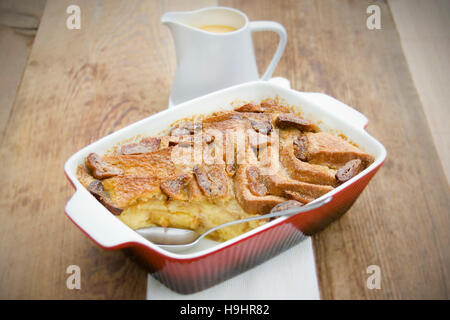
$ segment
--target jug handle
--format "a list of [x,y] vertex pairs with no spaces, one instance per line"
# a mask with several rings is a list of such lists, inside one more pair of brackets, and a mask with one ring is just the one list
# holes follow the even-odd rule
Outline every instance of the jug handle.
[[261,78],[263,80],[268,80],[272,75],[285,49],[286,44],[287,40],[287,34],[285,28],[280,24],[276,22],[270,21],[253,21],[249,23],[250,30],[251,32],[262,31],[271,31],[276,32],[279,36],[279,42],[275,54],[265,72]]

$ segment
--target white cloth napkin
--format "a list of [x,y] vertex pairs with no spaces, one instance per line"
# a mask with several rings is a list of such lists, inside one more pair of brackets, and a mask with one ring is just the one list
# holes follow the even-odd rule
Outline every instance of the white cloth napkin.
[[270,260],[233,278],[205,290],[192,294],[184,295],[173,292],[155,279],[149,273],[147,284],[147,300],[176,300],[180,299],[193,300],[206,300],[210,299],[225,300],[247,300],[280,299],[284,300],[301,299],[320,299],[318,284],[316,273],[314,256],[311,238],[308,238],[285,252]]

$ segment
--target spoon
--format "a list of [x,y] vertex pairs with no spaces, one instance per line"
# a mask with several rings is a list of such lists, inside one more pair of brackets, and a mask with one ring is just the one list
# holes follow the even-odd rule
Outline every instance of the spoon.
[[233,225],[245,222],[283,216],[288,216],[309,211],[320,207],[331,201],[332,197],[329,196],[321,200],[307,204],[308,205],[288,209],[263,215],[240,219],[225,223],[212,228],[201,234],[199,234],[192,230],[175,228],[153,227],[136,229],[135,231],[148,240],[162,248],[169,249],[184,249],[190,248],[198,244],[200,240],[209,234],[222,228]]

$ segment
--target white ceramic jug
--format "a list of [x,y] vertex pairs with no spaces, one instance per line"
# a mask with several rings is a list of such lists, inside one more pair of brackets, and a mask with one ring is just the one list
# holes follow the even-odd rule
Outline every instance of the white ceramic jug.
[[[284,28],[280,23],[269,21],[259,21],[249,22],[247,16],[239,10],[225,7],[209,7],[193,11],[185,12],[169,12],[164,14],[161,20],[164,24],[168,25],[172,33],[176,49],[177,63],[177,68],[171,90],[169,105],[174,105],[217,90],[241,83],[260,79],[269,80],[285,49],[287,36]],[[273,58],[263,76],[259,78],[251,34],[255,31],[275,31],[279,36],[278,47]],[[223,33],[214,33],[200,29],[201,26],[219,25],[232,27],[237,30]]]

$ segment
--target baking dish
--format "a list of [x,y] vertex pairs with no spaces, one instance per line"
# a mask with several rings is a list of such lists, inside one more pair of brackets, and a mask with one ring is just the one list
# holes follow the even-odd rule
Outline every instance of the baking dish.
[[[321,230],[348,210],[383,163],[386,157],[386,150],[377,140],[369,135],[364,129],[368,121],[366,117],[357,111],[333,98],[324,94],[299,92],[279,85],[264,81],[256,81],[235,86],[203,96],[158,113],[115,132],[93,143],[77,152],[68,159],[64,166],[65,174],[76,190],[65,209],[67,216],[88,236],[101,247],[112,250],[124,248],[128,248],[139,256],[153,276],[174,291],[187,294],[202,290],[236,275],[286,250],[305,238]],[[262,100],[268,98],[275,98],[298,109],[304,117],[317,123],[321,130],[344,135],[366,152],[374,156],[376,160],[360,174],[326,194],[333,197],[332,201],[321,207],[301,214],[276,219],[228,241],[221,243],[206,240],[199,246],[187,252],[170,252],[155,245],[139,235],[113,215],[84,188],[78,180],[76,174],[77,166],[82,163],[87,155],[92,152],[103,154],[115,145],[138,135],[155,135],[165,130],[176,120],[223,110],[231,110],[237,103]]]

